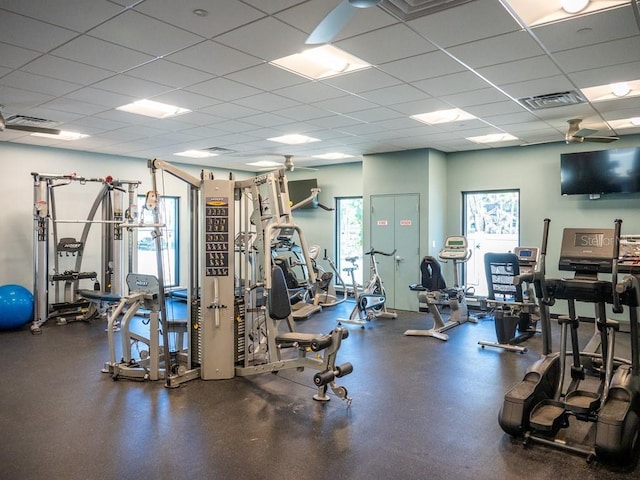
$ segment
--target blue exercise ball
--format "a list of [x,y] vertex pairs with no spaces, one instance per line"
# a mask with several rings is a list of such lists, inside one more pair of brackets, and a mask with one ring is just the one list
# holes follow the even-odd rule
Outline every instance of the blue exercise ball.
[[34,300],[32,293],[21,285],[11,284],[0,286],[0,330],[8,330],[20,328],[33,318]]

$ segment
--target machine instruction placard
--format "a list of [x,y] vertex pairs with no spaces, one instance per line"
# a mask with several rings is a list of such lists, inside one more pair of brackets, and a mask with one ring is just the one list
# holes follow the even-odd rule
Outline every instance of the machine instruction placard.
[[206,197],[205,226],[205,246],[206,268],[206,276],[225,276],[229,275],[229,256],[230,252],[229,231],[229,202],[228,197]]

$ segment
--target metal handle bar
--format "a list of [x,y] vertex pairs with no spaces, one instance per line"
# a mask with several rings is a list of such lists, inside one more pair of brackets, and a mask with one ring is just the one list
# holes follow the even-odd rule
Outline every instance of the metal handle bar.
[[363,254],[366,255],[373,255],[371,256],[378,254],[386,256],[391,256],[395,255],[396,251],[396,249],[389,253],[381,252],[383,251],[376,250],[372,248],[371,250]]

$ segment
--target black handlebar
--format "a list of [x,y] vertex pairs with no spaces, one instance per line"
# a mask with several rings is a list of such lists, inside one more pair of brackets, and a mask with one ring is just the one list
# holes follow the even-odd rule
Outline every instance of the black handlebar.
[[[618,263],[620,244],[620,236],[622,220],[617,218],[614,222],[614,249],[612,261],[612,283],[615,289],[617,284],[618,272]],[[623,308],[620,301],[620,296],[615,290],[613,293],[613,302],[612,311],[615,313],[623,313]]]
[[374,255],[378,254],[386,256],[392,256],[396,254],[397,249],[394,249],[392,252],[388,253],[383,252],[378,250],[373,249],[373,247],[372,246],[371,250],[363,254],[366,255],[370,255],[374,256]]

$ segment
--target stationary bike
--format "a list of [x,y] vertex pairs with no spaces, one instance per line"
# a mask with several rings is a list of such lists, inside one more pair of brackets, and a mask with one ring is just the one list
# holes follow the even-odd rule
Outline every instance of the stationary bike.
[[370,278],[364,287],[360,290],[358,289],[354,271],[358,269],[357,260],[357,256],[345,258],[353,265],[342,269],[350,274],[354,289],[355,301],[355,305],[348,319],[338,319],[338,324],[346,323],[360,325],[362,329],[367,322],[374,318],[397,318],[397,313],[388,311],[386,307],[386,293],[384,288],[382,279],[378,271],[375,255],[378,254],[386,256],[393,256],[396,252],[395,248],[391,253],[388,253],[372,249],[364,254],[371,256],[370,267],[371,274]]
[[[419,303],[426,306],[426,310],[432,314],[434,321],[432,328],[428,329],[409,329],[404,332],[404,336],[428,336],[444,341],[448,341],[448,334],[443,332],[468,321],[476,323],[476,319],[469,316],[466,300],[466,288],[459,285],[459,267],[470,259],[472,250],[468,248],[466,237],[462,236],[448,236],[443,247],[437,255],[442,262],[453,261],[454,286],[447,289],[441,273],[441,268],[439,263],[434,257],[426,256],[421,263],[422,283],[410,285],[410,289],[418,292]],[[447,307],[450,313],[448,320],[444,320],[440,311],[440,307]]]

